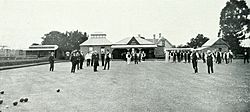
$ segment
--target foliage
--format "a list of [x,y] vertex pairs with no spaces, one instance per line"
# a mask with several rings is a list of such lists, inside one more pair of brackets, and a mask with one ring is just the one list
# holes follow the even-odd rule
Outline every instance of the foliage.
[[191,41],[187,43],[187,46],[193,48],[201,47],[203,44],[209,40],[210,39],[206,37],[202,34],[199,34],[195,37],[197,38],[193,38],[190,40]]
[[250,20],[248,19],[247,18],[250,13],[249,13],[250,11],[244,0],[231,0],[227,2],[225,7],[222,9],[220,17],[220,30],[218,34],[219,37],[221,35],[225,41],[229,44],[231,49],[234,51],[238,51],[240,48],[239,44],[240,44],[239,40],[245,39],[245,36],[242,36],[237,33],[243,30],[243,26],[248,26],[247,31],[249,31],[249,26]]
[[80,48],[80,44],[87,40],[88,38],[87,39],[87,34],[85,31],[84,34],[83,34],[77,30],[78,31],[69,31],[71,32],[66,31],[66,33],[62,33],[58,31],[52,31],[47,34],[43,35],[45,36],[41,38],[43,39],[42,43],[44,45],[58,45],[60,50],[64,51],[68,51],[79,50]]

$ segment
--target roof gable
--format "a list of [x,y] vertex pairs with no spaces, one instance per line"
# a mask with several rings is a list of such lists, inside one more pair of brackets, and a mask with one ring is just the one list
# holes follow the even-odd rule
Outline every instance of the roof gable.
[[[129,37],[124,39],[123,39],[115,43],[117,46],[117,44],[120,45],[150,45],[155,44],[147,40],[140,37]],[[132,42],[133,40],[133,44]]]
[[134,38],[136,37],[132,37],[128,43],[126,44],[129,45],[140,45],[139,42]]
[[170,47],[174,46],[166,39],[167,38],[161,37],[157,42],[156,44],[159,46]]
[[93,37],[91,38],[90,38],[81,44],[79,45],[81,46],[96,45],[112,45],[112,43],[105,37]]
[[223,40],[221,39],[223,38],[217,38],[219,39],[216,38],[214,39],[209,39],[206,43],[202,45],[202,47],[206,47],[216,45],[227,45],[229,48],[229,44],[228,44]]

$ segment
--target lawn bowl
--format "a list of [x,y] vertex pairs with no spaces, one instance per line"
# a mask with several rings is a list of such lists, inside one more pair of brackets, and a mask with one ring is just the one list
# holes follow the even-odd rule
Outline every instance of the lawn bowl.
[[16,101],[14,101],[13,104],[13,106],[17,106],[18,102]]
[[0,98],[0,104],[4,103],[3,102],[2,98],[1,100]]
[[26,98],[25,97],[24,102],[28,102],[28,98]]
[[22,98],[18,101],[23,102],[24,102],[24,99]]

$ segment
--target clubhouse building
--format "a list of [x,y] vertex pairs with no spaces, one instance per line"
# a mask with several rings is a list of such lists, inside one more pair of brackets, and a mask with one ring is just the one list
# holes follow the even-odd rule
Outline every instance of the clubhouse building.
[[87,41],[83,42],[80,46],[80,50],[85,54],[88,52],[96,51],[100,54],[104,54],[108,48],[111,53],[112,53],[113,59],[125,59],[127,51],[128,52],[135,53],[141,51],[142,53],[142,51],[146,53],[146,58],[157,58],[164,57],[164,51],[165,47],[167,47],[171,48],[172,46],[172,44],[166,39],[159,34],[159,38],[157,39],[155,38],[155,34],[153,39],[146,39],[145,37],[141,37],[139,34],[137,37],[128,37],[121,40],[115,43],[111,43],[106,37],[106,34],[98,33],[100,34],[91,34],[91,36]]

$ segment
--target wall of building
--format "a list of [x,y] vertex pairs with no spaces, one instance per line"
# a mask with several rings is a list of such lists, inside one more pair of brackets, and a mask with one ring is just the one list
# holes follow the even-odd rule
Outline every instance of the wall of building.
[[99,53],[99,57],[101,53],[101,48],[104,48],[104,52],[105,54],[107,49],[109,49],[110,52],[112,52],[111,45],[107,45],[105,46],[81,46],[80,48],[80,52],[81,50],[84,54],[84,55],[88,54],[86,53],[89,52],[90,49],[88,48],[92,47],[93,49],[94,52],[95,50]]
[[206,52],[208,50],[215,51],[219,51],[219,48],[221,48],[221,51],[224,52],[228,51],[229,49],[227,45],[215,45],[211,46],[207,48],[202,50],[202,51]]

